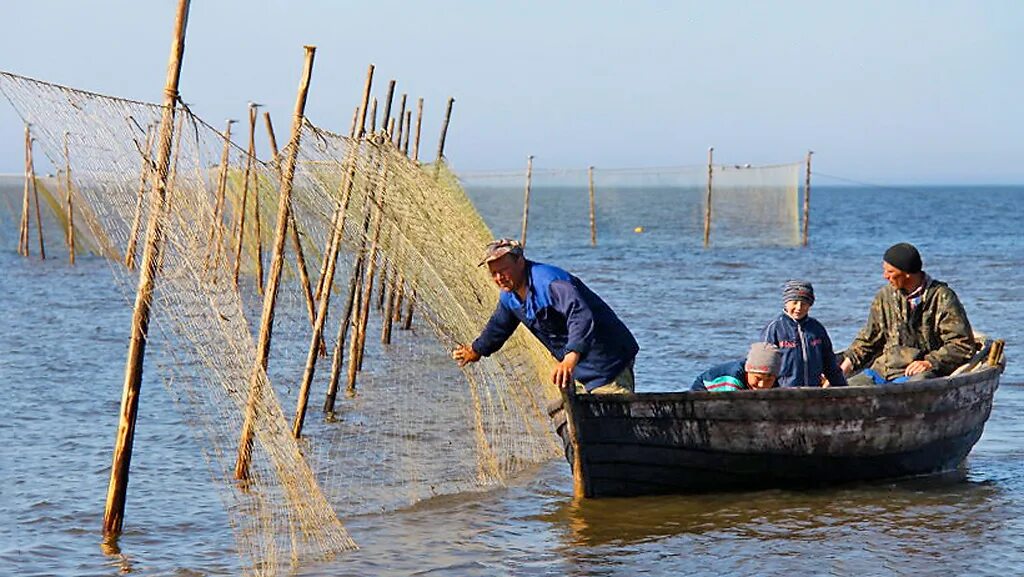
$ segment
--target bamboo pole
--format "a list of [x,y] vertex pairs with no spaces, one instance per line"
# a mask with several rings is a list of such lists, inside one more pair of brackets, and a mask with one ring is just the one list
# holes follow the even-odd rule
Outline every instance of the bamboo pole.
[[280,184],[279,201],[270,271],[265,289],[259,337],[256,348],[256,357],[250,382],[250,388],[239,445],[235,471],[236,479],[248,479],[257,406],[269,356],[276,300],[283,266],[283,256],[296,160],[300,142],[305,108],[315,55],[315,46],[304,46],[305,56],[304,66],[295,106],[289,149],[282,170],[282,176]]
[[[256,268],[257,290],[262,293],[264,289],[263,251],[262,244],[262,223],[260,197],[259,177],[257,173],[253,173],[252,176],[254,183],[253,197],[254,205],[254,229],[256,241],[256,252],[255,256],[256,264]],[[258,108],[262,105],[254,103],[250,103],[250,149],[249,153],[255,163],[256,154],[254,140],[255,138],[255,127],[258,114]]]
[[388,139],[393,133],[393,125],[389,124],[392,120],[391,115],[391,110],[396,82],[397,81],[393,79],[389,81],[384,108],[381,126],[381,130],[386,132]]
[[706,199],[705,211],[703,243],[705,248],[709,246],[712,211],[712,188],[713,166],[713,147],[709,147],[708,152],[708,171]]
[[26,257],[30,256],[29,241],[29,227],[31,207],[31,170],[30,163],[31,137],[29,125],[26,122],[25,130],[24,185],[22,212],[19,234],[19,254]]
[[67,221],[67,241],[69,253],[69,265],[75,265],[76,249],[74,225],[71,171],[69,152],[69,132],[65,131],[64,137],[65,177]]
[[803,204],[803,235],[802,242],[803,246],[808,246],[809,240],[809,212],[811,189],[811,158],[814,151],[808,151],[806,157],[806,162],[805,185]]
[[412,159],[418,163],[421,129],[423,113],[424,99],[422,98],[418,98],[417,105],[417,118],[415,136],[413,148]]
[[347,390],[352,394],[356,389],[356,372],[361,371],[366,338],[366,328],[368,321],[376,263],[378,244],[382,225],[383,211],[383,199],[385,191],[383,187],[375,202],[371,196],[371,209],[373,204],[377,204],[373,227],[373,236],[367,256],[363,284],[363,289],[358,318],[357,331],[353,336],[350,353]]
[[254,155],[254,112],[252,103],[249,103],[250,132],[249,145],[247,152],[245,166],[243,173],[242,192],[240,204],[239,216],[237,222],[235,256],[233,275],[233,280],[236,291],[239,287],[240,263],[241,263],[245,232],[246,211],[248,200],[250,177],[252,170],[252,166]]
[[403,137],[406,112],[407,94],[403,93],[401,96],[399,113],[396,119],[397,131],[395,132],[394,143],[396,149],[401,150],[402,137]]
[[36,221],[37,225],[37,234],[41,261],[46,259],[42,228],[41,217],[41,211],[36,176],[34,169],[33,149],[33,141],[30,137],[29,143],[28,156],[30,180],[34,200]]
[[595,207],[595,193],[593,173],[594,167],[590,166],[588,169],[589,193],[589,218],[591,238],[591,246],[597,246],[597,233]]
[[130,270],[134,270],[135,266],[137,240],[141,226],[143,206],[147,181],[152,171],[152,150],[155,138],[154,125],[148,125],[146,132],[146,148],[142,155],[140,170],[140,176],[132,227],[130,232],[125,254],[125,266]]
[[230,156],[231,140],[231,128],[235,120],[228,119],[223,137],[224,143],[218,174],[217,187],[212,226],[210,232],[208,245],[210,245],[207,254],[207,262],[209,262],[210,253],[213,252],[214,266],[219,263],[222,247],[224,231],[223,214],[225,203],[227,179]]
[[[292,244],[296,254],[296,266],[306,303],[308,316],[312,327],[315,322],[315,304],[300,236],[294,210],[289,210],[289,229],[291,233]],[[279,153],[274,130],[269,112],[264,112],[264,118],[273,160],[278,172],[278,178],[280,179]],[[321,355],[326,354],[326,344],[321,340]]]
[[[311,384],[315,373],[317,356],[318,351],[322,357],[325,353],[323,331],[327,320],[332,286],[337,263],[337,259],[344,233],[344,225],[354,184],[356,167],[355,155],[357,150],[352,146],[347,161],[346,177],[342,185],[342,198],[336,209],[332,225],[330,247],[325,259],[329,264],[325,272],[325,290],[319,302],[312,328],[312,334],[299,391],[295,417],[293,421],[293,437],[300,438],[308,405]],[[357,116],[353,116],[350,132],[350,139],[357,133],[356,120]]]
[[166,196],[167,173],[170,157],[179,81],[185,44],[185,36],[190,0],[179,0],[165,86],[156,169],[150,206],[146,237],[134,310],[127,358],[119,424],[116,438],[103,522],[103,534],[109,537],[118,534],[122,531],[125,501],[142,378],[143,363],[150,316],[151,300],[162,243],[162,222]]
[[[334,411],[340,375],[340,369],[343,358],[345,341],[351,321],[354,308],[354,300],[358,292],[358,282],[361,277],[362,255],[363,248],[361,248],[354,261],[349,283],[346,307],[339,324],[339,328],[332,355],[331,372],[323,409],[326,414],[331,415]],[[374,66],[370,63],[364,86],[363,100],[358,112],[358,126],[352,146],[356,147],[363,138],[366,132],[365,127],[368,106],[371,101],[371,94]],[[376,99],[372,103],[374,115],[376,111]],[[364,217],[364,231],[363,238],[365,239],[366,220]]]
[[409,156],[409,146],[411,127],[411,120],[412,110],[406,110],[404,118],[403,141],[401,146],[401,150],[404,155]]
[[532,181],[532,173],[533,155],[529,155],[528,160],[524,198],[521,237],[520,243],[524,249],[526,245],[528,224],[529,205]]
[[454,98],[449,97],[443,122],[440,134],[439,142],[436,161],[438,167],[444,158],[444,150],[447,132],[449,126],[454,100]]

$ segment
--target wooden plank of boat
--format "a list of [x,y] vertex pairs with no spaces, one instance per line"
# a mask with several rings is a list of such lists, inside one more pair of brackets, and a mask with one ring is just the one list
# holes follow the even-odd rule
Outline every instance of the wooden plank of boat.
[[569,446],[573,429],[579,458],[573,467],[578,496],[594,497],[803,486],[948,472],[959,466],[981,435],[991,410],[993,394],[998,386],[1001,367],[995,366],[960,375],[892,386],[831,388],[790,388],[722,393],[696,392],[619,395],[577,395],[565,390],[563,403],[570,407],[568,424],[562,411],[552,414],[572,464],[577,455]]

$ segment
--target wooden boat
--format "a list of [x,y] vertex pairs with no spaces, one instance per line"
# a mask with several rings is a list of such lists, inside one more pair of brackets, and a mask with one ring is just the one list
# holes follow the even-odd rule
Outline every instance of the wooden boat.
[[551,412],[573,470],[575,494],[581,497],[625,496],[824,485],[847,482],[943,473],[957,469],[980,437],[990,412],[1002,369],[1002,342],[998,341],[998,355],[989,354],[952,376],[890,386],[826,388],[790,388],[728,392],[643,393],[627,395],[578,395],[570,389],[563,392],[563,404]]

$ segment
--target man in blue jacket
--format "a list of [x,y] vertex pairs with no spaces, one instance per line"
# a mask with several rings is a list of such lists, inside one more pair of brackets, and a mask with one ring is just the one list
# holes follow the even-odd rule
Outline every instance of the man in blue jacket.
[[497,352],[521,323],[545,346],[558,362],[551,375],[552,383],[562,388],[576,381],[577,391],[598,394],[618,394],[634,392],[633,363],[639,347],[630,331],[607,304],[578,278],[559,268],[526,259],[521,244],[513,239],[499,239],[487,245],[481,266],[487,266],[495,283],[502,291],[493,314],[477,339],[470,346],[460,345],[451,354],[461,367]]

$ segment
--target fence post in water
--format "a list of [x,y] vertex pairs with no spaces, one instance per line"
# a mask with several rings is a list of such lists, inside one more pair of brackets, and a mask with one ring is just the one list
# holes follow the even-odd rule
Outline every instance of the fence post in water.
[[246,156],[245,167],[243,173],[242,192],[240,204],[236,241],[235,258],[233,273],[233,280],[236,291],[239,287],[240,264],[242,259],[246,213],[246,207],[248,203],[249,184],[254,154],[254,139],[255,109],[250,101],[249,108],[250,131],[249,144]]
[[[346,161],[344,170],[345,176],[340,187],[342,191],[341,199],[336,207],[327,252],[324,256],[327,265],[324,278],[325,291],[319,301],[315,318],[312,324],[312,335],[300,387],[293,427],[293,437],[300,438],[308,405],[309,393],[316,366],[317,352],[322,356],[326,355],[323,331],[327,319],[331,293],[337,262],[337,257],[344,234],[344,226],[355,177],[356,163],[355,159],[356,149],[352,148]],[[358,112],[353,116],[350,132],[350,139],[355,136]]]
[[437,154],[435,170],[435,176],[444,156],[444,150],[447,132],[452,112],[454,98],[449,97],[441,130]]
[[396,82],[397,81],[393,79],[389,81],[384,108],[381,126],[382,131],[386,132],[388,139],[393,133],[393,127],[390,123],[392,119],[391,114],[391,110]]
[[[312,327],[315,323],[315,305],[300,237],[298,229],[294,210],[289,210],[288,227],[291,233],[293,247],[296,253],[296,268],[300,279],[307,308],[307,313]],[[277,146],[276,137],[269,112],[264,112],[264,118],[273,162],[277,167],[278,178],[280,179],[279,151]],[[320,351],[322,357],[326,354],[325,344],[321,338],[321,346]]]
[[[41,220],[41,213],[38,190],[34,168],[34,162],[32,149],[33,145],[33,140],[29,136],[28,143],[28,173],[27,177],[31,185],[35,208],[35,212],[37,225],[37,232],[41,261],[46,259]],[[26,127],[26,133],[28,136],[28,127]]]
[[69,263],[73,266],[75,262],[76,253],[73,211],[71,170],[69,152],[69,132],[65,131],[64,138],[65,175],[67,222],[67,241],[69,252]]
[[803,235],[802,242],[803,246],[808,246],[809,240],[809,208],[811,189],[811,157],[814,151],[808,151],[806,157],[806,162],[805,185],[803,204]]
[[708,152],[708,170],[706,200],[705,211],[703,244],[705,248],[709,246],[711,224],[712,212],[712,189],[713,167],[713,147],[709,147]]
[[125,378],[120,411],[120,418],[115,445],[103,521],[103,534],[109,537],[119,534],[122,530],[125,501],[142,377],[143,362],[149,323],[152,296],[162,242],[162,215],[166,198],[167,171],[170,157],[179,80],[184,50],[185,36],[190,0],[179,0],[176,17],[174,37],[165,86],[156,171],[151,198],[146,237],[134,310],[125,373]]
[[18,250],[19,254],[26,257],[29,256],[29,240],[28,242],[31,201],[31,186],[30,182],[31,178],[30,159],[31,139],[29,126],[26,122],[25,131],[24,186],[22,212],[20,223],[19,236],[19,246]]
[[269,356],[276,300],[283,266],[283,257],[297,153],[301,137],[305,106],[311,77],[315,53],[315,46],[304,46],[305,61],[295,107],[288,151],[282,170],[280,185],[278,210],[270,271],[265,289],[259,337],[256,344],[256,358],[253,366],[243,426],[239,444],[235,473],[236,479],[247,479],[248,477],[258,400],[262,394],[261,390]]
[[[356,305],[355,300],[358,289],[358,282],[361,272],[362,261],[361,252],[355,257],[347,295],[345,308],[339,323],[339,327],[332,355],[331,371],[323,410],[326,415],[333,415],[340,375],[340,370],[344,355],[344,347],[349,328],[352,324],[353,310]],[[351,145],[353,149],[353,154],[357,154],[354,147],[358,146],[365,133],[365,124],[372,86],[372,79],[374,67],[371,63],[365,82],[363,98],[360,106],[357,111],[358,122],[354,117]]]
[[231,142],[231,126],[236,121],[229,119],[226,123],[226,128],[223,134],[224,143],[219,167],[213,219],[209,237],[206,261],[204,268],[209,266],[210,257],[212,253],[214,267],[219,264],[224,233],[223,218],[223,212],[225,203],[227,176],[229,163]]
[[412,159],[418,163],[419,147],[420,143],[422,116],[423,118],[423,112],[424,98],[418,98],[417,105],[417,118],[414,143],[413,146]]
[[591,238],[591,245],[596,247],[597,241],[596,217],[595,212],[595,194],[593,173],[594,167],[589,165],[588,170],[589,194],[589,218]]
[[142,155],[140,170],[139,184],[133,221],[125,253],[125,265],[130,271],[135,269],[135,257],[137,241],[142,218],[143,202],[148,178],[152,170],[152,152],[155,136],[154,125],[150,124],[146,130],[146,147],[144,151],[140,151]]
[[404,117],[404,127],[402,133],[403,139],[400,147],[401,151],[405,156],[409,157],[409,147],[411,123],[411,118],[412,110],[406,110]]
[[[254,188],[253,192],[254,220],[254,230],[256,242],[255,250],[257,289],[262,294],[264,287],[264,272],[262,258],[263,254],[262,245],[262,223],[260,197],[259,174],[253,171],[252,175]],[[255,144],[255,130],[258,113],[257,109],[262,105],[254,103],[250,103],[250,151],[249,153],[252,158],[252,162],[255,162],[256,155]]]
[[533,155],[529,155],[528,160],[524,198],[522,222],[520,243],[524,249],[526,245],[528,224],[529,207],[532,179],[532,167]]

